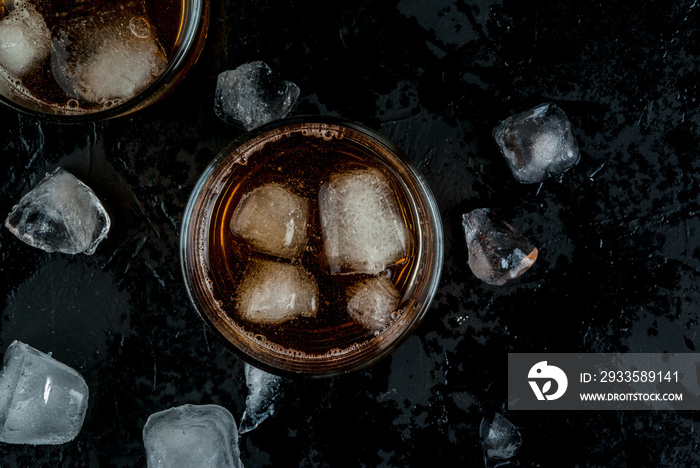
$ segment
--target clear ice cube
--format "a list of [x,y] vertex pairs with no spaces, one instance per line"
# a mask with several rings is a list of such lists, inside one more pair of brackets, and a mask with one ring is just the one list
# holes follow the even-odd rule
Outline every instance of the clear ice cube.
[[15,444],[28,444],[37,445],[62,444],[70,441],[76,437],[80,431],[85,417],[88,401],[88,388],[83,378],[77,371],[24,343],[15,340],[8,348],[4,357],[4,366],[0,375],[0,442]]
[[245,195],[233,215],[230,228],[233,233],[247,240],[254,250],[279,257],[293,259],[299,255],[307,242],[307,226],[309,214],[309,204],[307,200],[293,193],[288,189],[278,184],[272,183],[257,188]]
[[110,11],[101,11],[89,16],[80,16],[68,21],[65,28],[60,29],[54,34],[51,61],[51,69],[56,80],[62,89],[71,97],[93,103],[101,103],[105,105],[114,105],[136,96],[157,78],[165,69],[167,65],[166,55],[145,12],[145,7],[131,9],[126,8]]
[[217,116],[229,124],[240,125],[249,130],[261,125],[284,117],[289,113],[300,94],[298,86],[291,82],[282,80],[270,68],[267,64],[261,61],[257,61],[241,65],[235,69],[220,73],[217,81],[214,110]]
[[522,437],[515,425],[514,425],[500,414],[496,413],[493,418],[484,418],[481,423],[480,432],[484,454],[488,459],[503,460],[511,458],[517,453],[522,443]]
[[42,62],[48,58],[51,50],[51,34],[41,14],[37,12],[34,6],[24,1],[20,2],[15,1],[13,10],[0,21],[0,68],[4,69],[11,77],[20,78],[40,66]]
[[331,274],[348,273],[360,273],[377,274],[404,259],[408,250],[409,236],[395,196],[386,177],[377,169],[361,169],[332,175],[330,179],[322,185],[319,195],[319,207],[325,255]]
[[257,428],[261,423],[275,412],[275,403],[279,395],[282,382],[282,377],[272,374],[245,363],[244,366],[244,371],[249,394],[246,398],[246,406],[241,421],[239,432],[242,434],[248,432]]
[[349,315],[356,321],[373,332],[380,332],[388,327],[397,311],[400,300],[399,293],[387,276],[378,276],[364,280],[349,288],[347,295],[348,299],[347,308]]
[[545,103],[530,110],[510,117],[499,124],[494,130],[494,138],[501,152],[505,158],[513,174],[518,181],[525,184],[538,183],[554,175],[560,174],[576,165],[580,158],[578,146],[572,134],[569,120],[563,110],[554,104]]
[[148,468],[183,468],[198,467],[243,468],[238,443],[238,434],[234,418],[228,410],[218,405],[193,405],[188,404],[151,414],[143,428],[143,439],[146,452]]
[[49,252],[55,251],[69,254],[84,253],[89,255],[93,253],[98,245],[106,236],[110,227],[110,219],[99,200],[91,189],[71,174],[61,168],[57,168],[42,180],[15,205],[6,220],[5,225],[14,235],[27,244]]
[[299,317],[313,317],[318,313],[319,293],[315,279],[301,266],[265,260],[252,261],[238,290],[238,311],[243,319],[258,323],[276,324]]
[[487,208],[473,210],[463,216],[463,224],[469,255],[468,263],[475,276],[488,284],[501,285],[521,275],[531,267],[537,259],[538,251],[529,241],[511,226],[502,220],[491,210]]

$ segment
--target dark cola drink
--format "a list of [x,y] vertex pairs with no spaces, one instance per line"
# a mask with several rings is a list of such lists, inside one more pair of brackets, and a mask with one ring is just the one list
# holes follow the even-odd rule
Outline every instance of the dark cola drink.
[[[393,316],[399,313],[400,299],[406,292],[406,285],[416,265],[415,246],[417,242],[412,220],[403,217],[408,211],[407,195],[391,176],[391,172],[348,140],[318,138],[300,133],[265,145],[247,160],[247,164],[256,166],[242,178],[232,177],[217,203],[211,229],[209,251],[215,290],[228,316],[242,328],[284,348],[311,354],[325,353],[359,344],[390,325]],[[374,229],[377,215],[389,217],[386,232],[372,233],[387,238],[373,239],[377,243],[394,243],[388,247],[380,245],[370,251],[357,252],[358,262],[333,255],[338,246],[327,246],[329,242],[354,242],[353,238],[330,239],[336,229],[359,230],[357,235],[364,239],[362,230]],[[334,178],[355,178],[345,182],[348,196],[364,197],[365,206],[348,213],[334,213],[329,210],[353,210],[329,200]],[[378,285],[367,293],[366,308],[356,314],[364,319],[354,319],[348,311],[349,301],[374,284]],[[354,220],[332,219],[344,216],[355,216]],[[364,264],[360,257],[369,257]]]
[[[199,284],[188,283],[200,314],[253,363],[282,370],[306,373],[334,373],[368,362],[381,355],[412,328],[422,316],[433,294],[442,259],[435,258],[441,250],[441,235],[434,230],[438,221],[434,212],[426,209],[406,166],[390,152],[360,131],[335,125],[302,123],[285,125],[263,132],[227,149],[214,165],[214,172],[192,196],[186,218],[193,212],[194,220],[186,219],[183,231],[185,245],[199,246],[190,278]],[[184,266],[188,278],[188,252],[184,252]],[[210,200],[198,207],[197,198]],[[199,271],[206,276],[198,282]],[[196,213],[206,214],[201,220]]]
[[150,86],[166,69],[179,47],[186,24],[183,19],[188,2],[175,2],[167,0],[0,0],[0,92],[6,99],[53,114],[87,114],[119,106],[133,99]]

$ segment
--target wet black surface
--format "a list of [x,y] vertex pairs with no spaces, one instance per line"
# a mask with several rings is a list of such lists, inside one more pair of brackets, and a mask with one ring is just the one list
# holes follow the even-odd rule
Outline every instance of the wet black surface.
[[[95,124],[60,127],[1,109],[0,202],[6,211],[48,171],[60,164],[93,188],[113,218],[113,229],[92,257],[48,254],[24,245],[3,228],[0,232],[0,349],[18,338],[81,371],[91,391],[87,418],[79,436],[65,446],[0,446],[1,467],[146,466],[140,431],[150,413],[185,403],[223,405],[240,420],[246,395],[242,364],[205,330],[188,301],[179,268],[178,243],[181,215],[198,174],[224,145],[242,132],[214,117],[213,98],[217,73],[251,60],[263,60],[303,90],[293,114],[334,114],[375,128],[403,148],[427,177],[442,210],[446,244],[445,268],[435,302],[421,327],[390,357],[366,371],[331,380],[290,382],[273,417],[240,438],[245,466],[366,467],[483,466],[478,427],[483,417],[499,410],[519,428],[524,442],[514,461],[521,466],[699,466],[700,418],[696,412],[507,412],[507,352],[694,352],[699,344],[698,325],[700,251],[698,127],[700,8],[695,1],[606,2],[403,0],[399,2],[348,1],[344,3],[246,0],[212,4],[212,24],[204,56],[177,90],[160,103],[133,116]],[[560,177],[530,186],[517,184],[491,140],[492,129],[501,119],[544,102],[555,102],[567,112],[581,151],[581,162]],[[460,215],[484,205],[493,208],[539,248],[539,260],[524,276],[502,287],[487,286],[470,274]]]

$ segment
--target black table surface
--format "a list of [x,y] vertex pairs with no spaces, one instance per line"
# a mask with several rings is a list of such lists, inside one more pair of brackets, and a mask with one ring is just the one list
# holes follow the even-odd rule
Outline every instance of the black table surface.
[[[91,391],[84,428],[73,442],[57,446],[0,445],[0,467],[146,466],[141,430],[150,413],[186,403],[223,405],[240,421],[247,393],[242,364],[204,326],[189,303],[180,271],[178,248],[183,209],[202,170],[226,144],[244,132],[219,120],[212,111],[217,74],[249,61],[262,60],[302,90],[292,114],[336,115],[374,128],[401,147],[424,174],[439,204],[445,230],[445,263],[437,295],[422,325],[389,357],[361,372],[326,380],[291,379],[285,386],[274,415],[239,440],[245,467],[369,467],[484,466],[478,428],[483,417],[499,411],[519,428],[523,441],[513,466],[700,466],[700,415],[689,411],[507,411],[507,354],[519,352],[695,352],[700,343],[698,324],[700,252],[698,126],[700,10],[696,0],[631,2],[607,2],[422,0],[321,2],[288,0],[214,0],[208,39],[201,59],[172,94],[146,110],[114,120],[69,126],[45,122],[1,108],[0,200],[6,212],[50,169],[62,165],[91,186],[103,201],[114,222],[108,237],[92,256],[52,254],[28,247],[3,228],[0,232],[0,350],[17,339],[49,353],[82,373]],[[536,185],[521,185],[513,177],[490,136],[500,120],[544,102],[555,102],[567,112],[582,154],[579,164],[561,176]],[[481,206],[493,208],[539,247],[539,260],[524,276],[502,287],[488,286],[471,275],[460,215]]]

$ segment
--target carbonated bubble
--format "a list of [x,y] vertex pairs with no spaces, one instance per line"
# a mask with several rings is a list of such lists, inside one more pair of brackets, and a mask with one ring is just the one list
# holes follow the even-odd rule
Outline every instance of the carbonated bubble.
[[144,18],[140,17],[133,17],[129,23],[129,28],[132,34],[138,38],[143,39],[149,38],[151,34],[150,30],[150,26],[148,22]]

